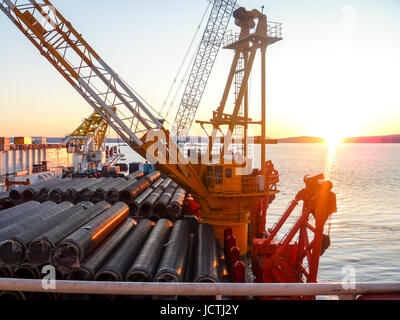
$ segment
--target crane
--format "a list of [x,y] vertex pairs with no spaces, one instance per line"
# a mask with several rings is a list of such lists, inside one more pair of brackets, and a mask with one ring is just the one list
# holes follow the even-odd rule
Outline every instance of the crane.
[[[67,144],[78,145],[80,149],[85,146],[92,152],[97,152],[101,151],[105,138],[108,126],[108,122],[103,119],[100,114],[95,111],[87,118],[83,119],[82,123],[70,134],[64,138],[64,143]],[[116,108],[113,108],[113,111],[116,112]],[[89,143],[91,146],[89,149]]]
[[[231,227],[236,238],[236,244],[242,254],[247,254],[249,247],[248,227],[251,212],[261,200],[264,204],[261,213],[256,211],[254,221],[264,217],[268,205],[279,191],[277,187],[279,177],[271,162],[265,161],[266,126],[265,66],[266,48],[281,39],[280,24],[273,26],[268,24],[266,15],[256,10],[248,11],[242,7],[234,11],[235,24],[241,29],[240,36],[225,48],[235,52],[227,82],[220,105],[210,121],[201,123],[202,126],[211,125],[210,145],[213,146],[218,132],[222,132],[224,126],[227,131],[223,134],[224,146],[222,152],[216,156],[209,152],[196,162],[185,158],[167,129],[163,128],[163,121],[159,119],[126,82],[112,69],[48,0],[1,0],[0,8],[4,13],[65,79],[130,147],[140,155],[155,164],[157,168],[192,194],[201,207],[201,221],[213,226],[217,239],[224,243],[224,231]],[[335,211],[332,203],[336,201],[329,188],[324,188],[319,179],[312,179],[301,194],[296,197],[296,205],[300,200],[304,202],[303,215],[294,231],[303,230],[302,251],[298,251],[298,257],[302,259],[306,256],[312,262],[309,281],[316,281],[315,270],[318,266],[322,243],[322,234],[325,221]],[[232,132],[236,125],[246,126],[253,125],[261,127],[261,134],[257,142],[261,144],[262,152],[261,170],[253,169],[247,161],[242,162],[237,159],[229,159],[224,156],[231,143]],[[254,120],[240,114],[240,108],[248,91],[248,83],[256,55],[261,51],[261,120]],[[271,250],[276,250],[276,244],[264,238],[252,243],[260,253],[255,260],[264,257],[264,262],[258,264],[258,270],[276,268],[277,257],[293,238],[294,234],[292,231],[279,248],[271,254]],[[244,75],[236,100],[233,112],[229,115],[225,109],[227,97],[231,89],[240,56],[245,57]],[[303,238],[305,227],[314,229],[315,236],[312,242]],[[308,220],[312,215],[315,219],[317,226],[308,225]],[[279,230],[280,224],[272,232]],[[290,214],[290,209],[283,218]]]
[[215,0],[204,32],[186,85],[176,116],[172,130],[172,134],[176,136],[179,140],[185,140],[192,125],[214,64],[221,46],[228,25],[233,12],[236,7],[236,0]]

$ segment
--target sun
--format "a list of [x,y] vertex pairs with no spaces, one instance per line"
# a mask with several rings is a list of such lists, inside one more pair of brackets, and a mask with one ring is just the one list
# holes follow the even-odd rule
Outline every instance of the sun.
[[324,137],[325,141],[331,146],[335,146],[342,142],[344,140],[345,136],[339,133],[333,132],[332,133],[326,134]]

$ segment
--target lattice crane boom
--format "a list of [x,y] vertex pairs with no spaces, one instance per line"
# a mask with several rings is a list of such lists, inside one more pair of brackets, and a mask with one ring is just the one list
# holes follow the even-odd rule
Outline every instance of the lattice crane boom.
[[172,133],[180,139],[186,138],[193,123],[201,100],[224,37],[228,25],[233,12],[236,7],[236,0],[215,0],[213,4],[212,10],[197,53],[193,65],[174,123]]

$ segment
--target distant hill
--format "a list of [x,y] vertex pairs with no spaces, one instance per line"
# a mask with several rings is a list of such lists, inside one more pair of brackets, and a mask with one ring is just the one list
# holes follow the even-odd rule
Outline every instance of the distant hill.
[[[346,138],[341,142],[346,143],[400,143],[400,133],[395,135],[379,136],[355,137],[350,137]],[[278,139],[278,143],[326,143],[326,140],[318,137],[301,136],[299,137],[294,137]],[[52,144],[62,143],[63,138],[59,137],[47,137],[47,143]],[[121,139],[115,138],[107,138],[106,141],[108,143],[118,143],[122,144],[126,143]],[[208,139],[204,137],[201,138],[197,137],[190,137],[194,141],[198,138],[200,142],[207,143]],[[13,143],[13,138],[10,138],[10,142]]]
[[278,139],[278,143],[326,143],[326,140],[322,138],[316,137],[300,136],[302,137],[295,137],[280,139]]
[[354,137],[346,138],[342,141],[345,143],[400,143],[400,134],[396,135],[380,136],[358,137]]

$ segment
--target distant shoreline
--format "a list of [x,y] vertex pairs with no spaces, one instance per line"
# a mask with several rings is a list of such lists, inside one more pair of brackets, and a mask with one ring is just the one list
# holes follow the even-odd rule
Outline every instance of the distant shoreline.
[[[393,143],[400,143],[400,134],[398,135],[379,136],[361,137],[349,137],[344,139],[341,143],[362,143],[367,144],[376,143],[386,143],[384,144]],[[325,139],[317,137],[295,137],[291,138],[278,139],[278,143],[327,143]]]
[[[368,144],[387,144],[400,143],[400,134],[395,135],[380,136],[360,137],[352,137],[346,138],[340,143],[354,143],[361,144],[359,143]],[[309,144],[311,143],[315,144],[320,143],[328,143],[325,139],[317,137],[303,136],[295,137],[276,139],[279,144],[290,143],[305,143]],[[58,137],[47,137],[47,143],[61,143],[64,138]],[[105,140],[108,143],[118,143],[122,144],[126,143],[121,139],[115,138],[109,138]],[[191,136],[190,138],[193,142],[196,138],[203,143],[207,143],[208,139],[203,137],[203,138]],[[10,142],[13,143],[13,138],[10,138]]]

